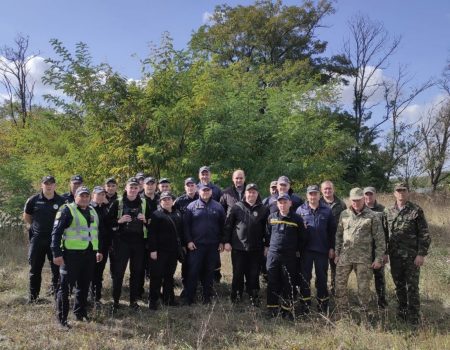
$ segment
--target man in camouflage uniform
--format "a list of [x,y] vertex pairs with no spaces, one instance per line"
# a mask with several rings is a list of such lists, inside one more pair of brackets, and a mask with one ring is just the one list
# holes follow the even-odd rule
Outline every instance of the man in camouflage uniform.
[[[340,218],[336,234],[335,261],[337,265],[336,276],[336,303],[338,308],[342,310],[348,307],[348,303],[347,286],[350,273],[354,270],[357,278],[358,292],[359,301],[362,307],[366,308],[370,300],[370,284],[372,277],[372,273],[371,268],[378,269],[382,266],[382,260],[385,249],[385,243],[384,234],[380,217],[375,213],[365,206],[363,189],[357,188],[353,188],[350,192],[351,207],[342,212]],[[375,241],[375,249],[376,256],[374,260],[372,258],[372,251],[373,241]]]
[[417,324],[420,319],[419,279],[420,269],[424,262],[431,240],[426,220],[422,209],[417,205],[409,201],[409,189],[406,183],[398,183],[394,189],[394,194],[396,201],[393,206],[385,209],[383,219],[384,228],[389,234],[389,240],[388,249],[391,266],[391,272],[396,288],[396,294],[398,301],[398,316],[404,320],[407,320],[413,324]]
[[[383,266],[379,269],[374,269],[373,272],[378,305],[381,308],[385,308],[388,304],[386,298],[386,288],[385,279],[384,266],[388,261],[387,250],[385,250],[383,257]],[[364,193],[365,203],[368,208],[377,213],[380,217],[382,219],[385,207],[376,201],[376,189],[372,186],[364,188]],[[372,251],[372,258],[375,259],[375,242]],[[385,232],[385,240],[387,245],[388,235]]]
[[[328,180],[321,183],[321,188],[322,198],[320,199],[320,203],[330,207],[331,210],[336,223],[336,225],[339,221],[341,212],[347,209],[346,203],[335,195],[334,184]],[[330,272],[331,282],[330,291],[332,295],[335,295],[335,287],[336,269],[336,265],[334,261],[335,256],[331,256],[329,260]]]

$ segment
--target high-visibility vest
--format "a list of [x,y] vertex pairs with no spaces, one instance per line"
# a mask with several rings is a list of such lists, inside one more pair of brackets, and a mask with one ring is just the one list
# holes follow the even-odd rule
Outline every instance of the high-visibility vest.
[[69,227],[64,230],[63,239],[62,243],[67,250],[84,250],[88,248],[90,241],[94,250],[98,250],[98,234],[99,218],[95,210],[91,207],[89,207],[91,222],[89,227],[85,217],[78,209],[76,203],[65,204],[69,209],[73,218]]
[[[118,212],[117,219],[119,219],[122,217],[123,211],[123,197],[120,197],[116,200],[118,200]],[[145,216],[146,214],[146,207],[147,207],[145,198],[141,198],[141,210],[143,215]],[[148,233],[147,228],[143,223],[143,229],[144,237],[146,240]]]

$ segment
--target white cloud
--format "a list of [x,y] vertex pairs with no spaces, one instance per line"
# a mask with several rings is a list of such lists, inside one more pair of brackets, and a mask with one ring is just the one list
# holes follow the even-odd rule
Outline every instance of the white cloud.
[[412,104],[406,108],[404,112],[403,111],[403,116],[409,121],[415,123],[421,121],[419,120],[425,121],[429,118],[430,114],[436,113],[442,105],[444,100],[449,97],[444,94],[440,93],[440,94],[436,95],[429,101],[423,104]]
[[[389,77],[385,76],[383,70],[379,69],[373,70],[376,68],[370,66],[366,68],[367,70],[366,76],[372,74],[369,81],[367,85],[367,90],[366,94],[370,96],[367,103],[368,106],[374,105],[383,101],[384,97],[383,94],[383,90],[380,85],[384,81],[391,80]],[[341,84],[339,88],[340,92],[340,101],[344,107],[352,107],[353,103],[355,77],[345,77],[349,81],[348,85]]]
[[202,16],[202,23],[205,24],[211,24],[213,20],[213,14],[207,11],[205,11]]
[[[34,84],[34,102],[38,103],[42,101],[42,95],[47,94],[62,95],[53,89],[53,87],[44,85],[42,81],[43,75],[44,77],[45,70],[49,68],[49,64],[45,62],[45,58],[40,56],[35,56],[30,58],[27,64],[29,84]],[[4,99],[8,97],[5,93],[4,87],[0,85],[0,98]],[[0,60],[4,62],[4,57],[0,56]],[[11,80],[14,81],[14,79]]]

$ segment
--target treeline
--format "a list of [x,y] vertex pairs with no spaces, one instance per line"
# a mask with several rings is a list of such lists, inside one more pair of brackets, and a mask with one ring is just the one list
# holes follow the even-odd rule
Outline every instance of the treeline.
[[[48,106],[38,107],[28,103],[6,103],[1,107],[0,134],[0,172],[1,204],[4,210],[19,212],[26,198],[46,173],[56,176],[61,191],[66,190],[66,184],[73,173],[81,173],[89,186],[100,184],[106,177],[115,176],[122,181],[139,170],[156,177],[170,177],[176,191],[182,191],[183,178],[196,175],[199,166],[209,164],[214,174],[213,181],[222,186],[228,185],[233,169],[244,168],[248,178],[265,188],[271,180],[283,174],[294,180],[293,188],[301,192],[307,185],[331,178],[340,190],[346,190],[354,184],[369,184],[385,189],[389,181],[385,154],[376,141],[377,132],[368,133],[369,114],[361,120],[339,108],[339,85],[358,71],[347,56],[324,57],[327,43],[317,38],[317,30],[325,17],[335,12],[330,1],[316,2],[306,1],[300,6],[285,6],[279,1],[257,1],[254,5],[231,7],[225,5],[217,7],[210,22],[196,30],[187,49],[175,50],[169,34],[163,34],[162,41],[142,62],[142,78],[138,81],[130,81],[107,64],[94,62],[85,43],[78,43],[73,52],[57,39],[50,40],[57,58],[47,59],[50,66],[42,80],[58,92],[52,96],[45,96]],[[23,96],[31,102],[32,94]]]

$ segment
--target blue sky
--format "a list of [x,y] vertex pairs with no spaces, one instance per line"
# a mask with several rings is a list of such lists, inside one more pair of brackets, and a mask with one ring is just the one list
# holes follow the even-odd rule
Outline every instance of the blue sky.
[[[7,10],[3,9],[0,14],[0,45],[11,45],[17,33],[30,35],[31,51],[46,57],[54,55],[48,41],[52,38],[58,38],[72,50],[76,42],[82,41],[88,44],[96,62],[107,62],[116,70],[130,78],[138,79],[140,75],[140,67],[138,59],[147,56],[149,42],[159,43],[161,35],[165,30],[170,32],[177,48],[185,48],[193,31],[203,24],[205,14],[213,12],[215,5],[225,3],[233,6],[250,4],[254,1],[178,0],[155,1],[151,0],[89,0],[68,1],[60,0],[23,0],[8,2]],[[347,21],[357,13],[368,14],[371,19],[381,21],[392,35],[402,35],[402,42],[398,51],[392,58],[390,66],[382,73],[391,76],[399,64],[406,64],[416,83],[440,75],[450,55],[450,0],[444,0],[379,0],[375,1],[361,0],[342,0],[335,2],[337,13],[324,19],[324,23],[327,27],[320,30],[319,34],[320,38],[329,42],[328,54],[338,53],[342,48],[344,39],[349,36]],[[417,103],[426,104],[439,92],[433,88],[418,99]],[[285,0],[284,5],[301,4],[301,1]]]

